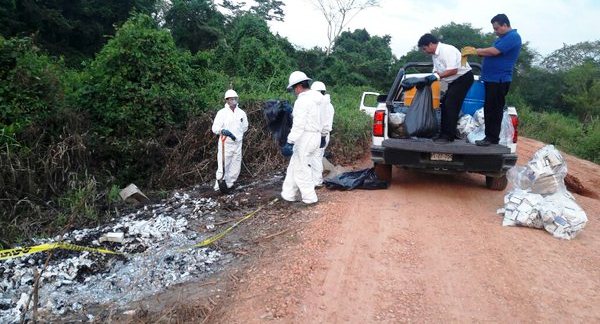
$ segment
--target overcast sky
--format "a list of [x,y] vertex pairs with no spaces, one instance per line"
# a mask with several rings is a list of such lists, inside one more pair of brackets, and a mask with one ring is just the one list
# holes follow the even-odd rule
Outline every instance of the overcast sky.
[[[381,0],[379,7],[366,9],[357,15],[350,23],[347,29],[352,30],[365,28],[372,35],[382,36],[387,34],[392,37],[391,46],[393,54],[400,57],[413,48],[422,34],[429,32],[434,28],[451,23],[469,23],[475,28],[480,28],[484,32],[493,32],[489,20],[498,13],[504,13],[509,17],[512,27],[518,30],[524,42],[529,42],[531,48],[545,56],[565,44],[570,45],[580,42],[600,40],[600,0],[504,0],[500,1],[436,0],[431,1]],[[323,48],[327,45],[327,34],[326,23],[322,13],[311,4],[311,0],[284,0],[285,22],[270,22],[271,31],[285,37],[295,45],[307,49],[316,46]]]

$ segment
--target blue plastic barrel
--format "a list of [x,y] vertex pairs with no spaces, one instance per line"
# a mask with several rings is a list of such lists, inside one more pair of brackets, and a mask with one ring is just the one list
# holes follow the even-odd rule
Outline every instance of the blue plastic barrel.
[[485,87],[483,81],[475,80],[467,93],[467,94],[463,102],[461,109],[464,114],[468,114],[472,115],[479,109],[483,107],[485,98]]

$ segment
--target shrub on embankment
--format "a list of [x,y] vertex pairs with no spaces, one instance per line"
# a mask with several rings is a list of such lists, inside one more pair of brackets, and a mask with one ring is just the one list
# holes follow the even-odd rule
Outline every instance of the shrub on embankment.
[[[63,227],[93,225],[102,221],[119,201],[118,191],[129,183],[134,182],[146,192],[176,188],[212,181],[216,167],[217,140],[210,130],[214,113],[223,106],[222,93],[232,84],[240,94],[240,100],[250,120],[250,128],[245,137],[244,161],[241,177],[264,177],[274,170],[283,170],[286,164],[266,130],[261,104],[265,99],[281,98],[293,101],[293,97],[285,92],[287,76],[294,68],[282,66],[282,60],[264,59],[260,68],[269,73],[264,80],[257,79],[260,74],[247,78],[242,75],[230,76],[223,71],[214,52],[199,52],[194,55],[176,48],[170,36],[146,16],[135,16],[121,27],[93,61],[86,62],[81,70],[68,70],[60,61],[47,56],[28,39],[1,39],[0,52],[2,84],[0,88],[0,144],[0,244],[5,247],[20,240],[37,235],[57,235]],[[337,163],[347,162],[363,155],[368,147],[369,119],[359,113],[356,104],[360,91],[349,86],[338,91],[332,88],[332,96],[336,111],[335,130],[330,148]],[[283,54],[277,50],[263,51],[260,46],[246,47],[246,56],[251,56],[252,48],[266,56]]]

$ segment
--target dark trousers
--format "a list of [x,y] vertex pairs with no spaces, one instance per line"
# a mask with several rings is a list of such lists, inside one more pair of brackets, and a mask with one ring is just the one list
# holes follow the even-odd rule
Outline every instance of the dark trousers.
[[499,138],[505,103],[505,98],[508,93],[510,86],[510,82],[485,82],[485,100],[484,107],[485,129],[485,135],[486,139],[493,143],[497,144],[499,142]]
[[441,136],[445,136],[452,140],[456,137],[456,130],[459,113],[464,99],[474,80],[473,72],[469,71],[449,84],[446,92],[442,100],[440,110],[441,108]]

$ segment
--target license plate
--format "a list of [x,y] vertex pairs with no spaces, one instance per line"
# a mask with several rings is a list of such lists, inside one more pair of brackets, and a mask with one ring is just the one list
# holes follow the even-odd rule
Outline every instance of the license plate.
[[453,155],[448,153],[431,153],[431,155],[430,160],[435,161],[452,161]]

